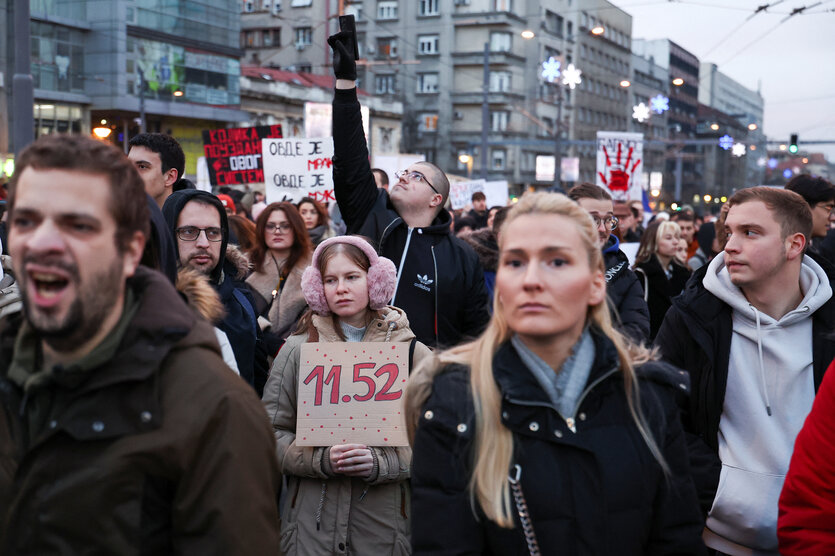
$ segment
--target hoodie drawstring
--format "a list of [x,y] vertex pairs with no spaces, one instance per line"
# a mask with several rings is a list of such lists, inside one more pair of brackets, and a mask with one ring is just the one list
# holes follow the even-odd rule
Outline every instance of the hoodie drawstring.
[[324,504],[327,488],[327,482],[323,480],[319,503],[316,512],[315,516],[316,520],[316,527],[317,531],[320,530],[321,516]]
[[388,328],[385,339],[386,342],[390,341],[390,340],[392,333],[396,327],[396,323],[392,321],[391,320],[388,324]]
[[772,411],[770,405],[766,380],[763,356],[761,332],[759,312],[753,305],[749,303],[749,307],[754,311],[757,331],[757,340],[759,360],[760,373],[767,412],[768,416],[772,416]]

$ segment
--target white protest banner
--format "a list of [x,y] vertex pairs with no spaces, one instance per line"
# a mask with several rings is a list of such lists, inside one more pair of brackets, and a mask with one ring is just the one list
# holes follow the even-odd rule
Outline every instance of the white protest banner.
[[643,133],[610,132],[597,131],[597,168],[596,181],[597,185],[608,189],[615,200],[641,199],[643,186]]
[[324,203],[334,202],[332,166],[333,146],[332,136],[322,138],[296,138],[262,139],[262,150],[266,199],[267,203],[286,201],[294,203],[307,196]]
[[370,446],[408,446],[403,405],[403,397],[409,374],[408,343],[376,342],[349,343],[345,342],[303,343],[300,352],[300,360],[297,405],[296,444],[300,446],[327,446],[350,443],[364,444]]
[[501,206],[502,207],[507,206],[509,199],[509,193],[508,182],[504,180],[499,181],[489,181],[485,183],[483,190],[485,194],[487,207]]
[[471,197],[474,192],[479,191],[483,192],[485,189],[486,181],[480,178],[479,180],[455,182],[450,184],[450,192],[449,197],[452,208],[456,210],[462,209],[471,203]]

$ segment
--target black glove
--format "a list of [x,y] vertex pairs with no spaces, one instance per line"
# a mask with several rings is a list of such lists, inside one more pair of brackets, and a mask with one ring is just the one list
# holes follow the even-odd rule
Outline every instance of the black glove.
[[349,52],[348,46],[353,35],[353,33],[345,31],[341,31],[328,38],[328,43],[333,51],[333,63],[334,73],[337,79],[342,79],[354,81],[357,79],[357,72],[356,61],[353,56],[352,47]]

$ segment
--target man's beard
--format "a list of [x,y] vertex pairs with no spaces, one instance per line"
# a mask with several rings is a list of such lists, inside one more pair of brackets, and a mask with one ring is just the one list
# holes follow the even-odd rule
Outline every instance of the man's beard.
[[[77,291],[76,296],[64,316],[60,318],[33,308],[28,298],[28,292],[25,282],[21,289],[25,315],[29,323],[39,336],[54,350],[60,352],[67,352],[79,347],[96,334],[115,305],[123,290],[124,278],[121,257],[116,257],[111,265],[82,283],[77,265],[73,263],[60,263],[60,267],[69,273]],[[30,280],[24,273],[24,281]]]

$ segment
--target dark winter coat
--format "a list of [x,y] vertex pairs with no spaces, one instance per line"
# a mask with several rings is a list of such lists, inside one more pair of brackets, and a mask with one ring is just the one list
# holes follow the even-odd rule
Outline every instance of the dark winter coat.
[[245,255],[235,247],[228,245],[229,231],[227,216],[222,203],[216,196],[204,191],[187,189],[170,194],[163,207],[163,212],[170,231],[174,235],[180,213],[186,204],[198,197],[216,208],[220,216],[220,226],[224,233],[220,253],[219,262],[210,274],[210,281],[219,294],[226,310],[226,315],[216,326],[226,334],[233,349],[241,377],[254,387],[260,396],[269,371],[266,360],[256,346],[259,341],[259,330],[254,302],[251,292],[244,282],[249,268],[249,263]]
[[336,89],[333,103],[333,125],[334,147],[333,165],[334,193],[350,234],[359,234],[370,238],[380,254],[392,260],[398,267],[399,280],[393,304],[404,310],[419,341],[430,346],[452,346],[469,337],[475,337],[483,330],[489,318],[487,309],[488,301],[482,269],[477,257],[470,247],[449,233],[450,216],[442,209],[430,226],[423,228],[409,228],[393,207],[385,190],[377,189],[369,164],[359,105],[355,89],[345,90]]
[[[709,265],[704,265],[695,272],[682,293],[673,303],[655,340],[664,360],[689,372],[691,383],[691,394],[682,407],[682,420],[687,439],[691,469],[704,515],[708,513],[714,501],[720,477],[721,463],[718,453],[719,445],[718,434],[726,390],[733,327],[731,307],[704,288],[703,281]],[[812,344],[814,387],[817,391],[828,365],[835,357],[835,340],[831,337],[835,326],[835,297],[812,314],[813,332]],[[830,265],[818,257],[809,254],[826,272],[834,289],[835,273]]]
[[[138,305],[113,359],[80,373],[72,366],[54,369],[48,381],[32,382],[25,392],[6,375],[16,333],[10,326],[0,339],[0,465],[5,484],[0,484],[0,554],[211,554],[278,554],[278,497],[280,477],[270,425],[257,396],[222,361],[213,329],[190,309],[163,275],[140,267],[129,283]],[[42,425],[32,429],[32,411],[44,416]]]
[[492,302],[494,295],[495,282],[496,272],[498,267],[499,251],[496,237],[492,230],[485,228],[474,231],[465,233],[459,237],[470,245],[476,253],[483,268],[489,303],[488,308],[492,313]]
[[646,299],[649,311],[650,323],[650,342],[656,337],[666,314],[672,303],[672,299],[681,293],[685,286],[690,275],[690,270],[673,261],[672,268],[672,276],[668,279],[657,258],[654,254],[649,260],[635,265],[635,272],[642,287],[647,286]]
[[628,258],[619,248],[619,241],[617,237],[612,235],[603,250],[604,256],[606,285],[613,321],[619,325],[619,329],[635,341],[639,343],[646,343],[649,338],[650,330],[650,316],[648,307],[643,295],[643,288],[634,272],[630,270]]
[[[617,354],[610,340],[595,332],[596,357],[586,390],[575,413],[577,433],[571,432],[532,373],[528,371],[509,341],[500,347],[493,360],[495,378],[501,392],[502,424],[513,432],[515,455],[512,463],[521,466],[521,484],[541,553],[581,555],[705,554],[701,538],[702,527],[694,487],[689,477],[684,439],[674,397],[688,386],[685,374],[665,364],[654,362],[639,367],[642,405],[647,424],[671,471],[668,479],[651,454],[628,411],[622,376],[617,369]],[[475,427],[468,368],[451,365],[436,375],[428,401],[424,403],[413,446],[412,479],[412,539],[414,555],[492,554],[506,556],[529,554],[516,512],[515,529],[504,529],[486,520],[480,509],[475,515],[468,486],[471,475]]]

